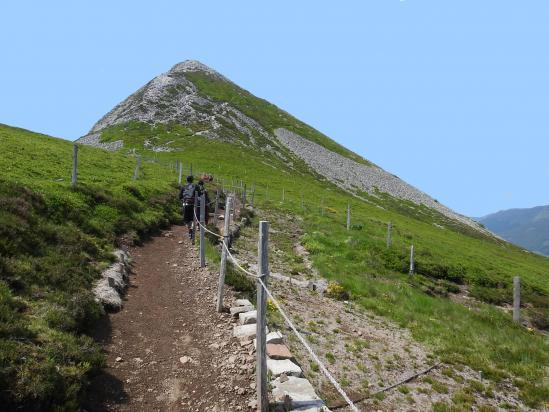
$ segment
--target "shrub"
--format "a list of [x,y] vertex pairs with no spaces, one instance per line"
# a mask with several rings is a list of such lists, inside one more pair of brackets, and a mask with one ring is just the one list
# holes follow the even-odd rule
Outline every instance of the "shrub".
[[335,282],[330,282],[327,287],[326,291],[325,292],[326,296],[338,300],[348,300],[349,298],[349,294],[345,290],[339,283]]
[[530,308],[527,312],[533,325],[537,328],[543,330],[549,330],[549,308]]

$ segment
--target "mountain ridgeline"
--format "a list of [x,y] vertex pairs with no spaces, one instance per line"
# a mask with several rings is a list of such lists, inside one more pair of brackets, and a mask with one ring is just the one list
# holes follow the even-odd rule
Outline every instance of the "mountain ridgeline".
[[[199,136],[206,139],[226,142],[242,146],[262,154],[267,159],[275,157],[282,161],[286,171],[296,170],[296,163],[305,163],[307,171],[326,179],[354,195],[374,202],[385,195],[411,202],[410,208],[425,206],[436,211],[450,220],[482,232],[482,227],[472,220],[454,212],[424,193],[347,149],[275,106],[250,94],[217,72],[197,61],[185,61],[174,66],[166,73],[159,75],[115,107],[95,124],[88,135],[81,138],[79,142],[109,149],[118,149],[122,147],[122,140],[108,140],[112,127],[138,123],[153,125],[180,125],[185,127],[187,136]],[[144,147],[156,151],[178,151],[178,139],[163,141],[157,136],[151,136],[144,141]]]
[[491,231],[508,241],[537,253],[549,256],[549,206],[539,206],[539,207],[520,209],[511,209],[497,212],[478,219],[478,221],[486,226]]

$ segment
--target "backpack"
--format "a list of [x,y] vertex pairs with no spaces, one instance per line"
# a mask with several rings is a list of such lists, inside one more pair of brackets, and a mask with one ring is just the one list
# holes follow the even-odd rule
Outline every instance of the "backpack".
[[194,183],[190,183],[183,187],[183,194],[182,198],[184,202],[189,203],[194,203],[194,198],[195,192],[197,189],[196,185]]

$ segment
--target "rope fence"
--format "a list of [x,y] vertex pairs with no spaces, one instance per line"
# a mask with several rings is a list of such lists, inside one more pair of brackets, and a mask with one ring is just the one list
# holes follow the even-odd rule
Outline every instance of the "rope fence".
[[[256,280],[259,286],[270,299],[285,321],[312,358],[318,365],[322,372],[353,411],[358,412],[357,408],[338,382],[328,370],[325,365],[315,353],[283,309],[280,303],[274,296],[265,283],[268,276],[268,262],[257,264],[261,274],[255,274],[244,268],[242,263],[234,257],[230,250],[227,240],[227,233],[223,236],[217,234],[207,228],[203,219],[205,206],[204,195],[202,195],[200,205],[201,212],[199,220],[196,213],[196,207],[193,207],[195,220],[200,228],[201,232],[206,231],[221,240],[222,254],[222,260],[221,267],[224,267],[226,263],[222,261],[228,257],[235,267],[241,272],[250,278]],[[266,397],[260,388],[267,388],[267,373],[266,368],[259,366],[266,363],[266,350],[260,348],[261,344],[265,346],[265,338],[261,343],[259,337],[266,332],[265,324],[265,319],[259,319],[265,317],[266,309],[266,301],[258,292],[257,301],[257,305],[258,317],[257,321],[258,327],[258,332],[256,336],[257,341],[258,367],[258,379],[257,383],[258,393],[258,404],[261,411],[266,412],[269,404],[265,405]],[[260,249],[268,249],[268,240],[266,234],[268,231],[262,230],[260,226]],[[201,257],[205,243],[201,235],[200,249]],[[227,204],[232,204],[232,198],[228,198]],[[259,256],[260,261],[265,260],[265,256]],[[226,204],[226,216],[229,211]],[[223,290],[220,285],[217,290]],[[259,225],[267,223],[262,221]],[[218,296],[218,301],[223,297]],[[220,282],[225,280],[220,278]],[[266,271],[263,269],[267,267]]]

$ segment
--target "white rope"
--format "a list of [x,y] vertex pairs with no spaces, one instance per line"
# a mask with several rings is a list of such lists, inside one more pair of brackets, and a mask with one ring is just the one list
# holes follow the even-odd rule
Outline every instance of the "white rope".
[[204,225],[202,225],[196,214],[196,209],[193,205],[193,210],[195,219],[199,226],[201,227],[207,232],[219,238],[219,239],[223,239],[224,237],[210,230]]
[[196,208],[193,207],[195,219],[200,227],[204,228],[204,230],[208,232],[222,240],[222,246],[224,247],[228,254],[231,260],[235,265],[235,266],[247,275],[254,278],[258,278],[259,277],[255,274],[243,268],[236,258],[232,255],[226,243],[225,238],[224,236],[221,236],[209,230],[203,225],[200,222],[196,214]]
[[282,315],[287,323],[304,346],[307,350],[316,363],[317,363],[324,374],[344,399],[354,412],[358,412],[357,408],[348,396],[318,357],[313,351],[311,347],[307,343],[303,337],[296,328],[286,314],[282,309],[278,301],[274,297],[268,289],[261,278],[257,277],[258,280],[267,294],[272,300],[278,310]]
[[225,242],[223,240],[222,244],[225,249],[227,252],[232,262],[233,262],[235,266],[247,275],[253,278],[259,278],[259,276],[243,268],[236,258],[234,258]]
[[359,412],[357,408],[339,384],[326,368],[326,367],[314,352],[293,324],[287,315],[282,309],[279,303],[268,289],[262,280],[261,277],[243,268],[238,261],[231,253],[225,241],[224,237],[210,231],[206,227],[200,223],[196,214],[196,208],[193,206],[194,215],[199,225],[210,233],[222,239],[223,239],[222,244],[234,265],[240,270],[247,275],[258,280],[267,294],[272,300],[276,307],[295,334],[318,365],[324,374],[344,399],[354,412]]

